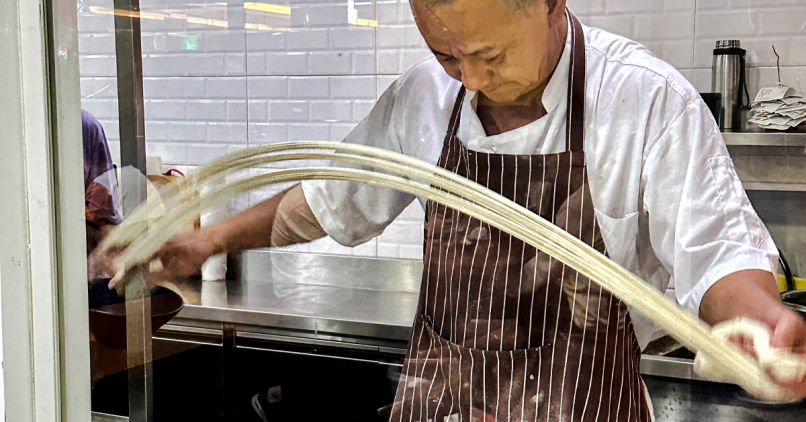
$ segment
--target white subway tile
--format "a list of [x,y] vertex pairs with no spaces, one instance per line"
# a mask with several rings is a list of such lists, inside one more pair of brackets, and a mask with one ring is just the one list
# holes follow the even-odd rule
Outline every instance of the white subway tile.
[[308,53],[298,52],[289,52],[287,53],[270,53],[266,55],[267,61],[267,73],[273,75],[304,75],[308,73],[307,58]]
[[264,75],[268,73],[267,58],[265,53],[251,53],[251,52],[247,54],[246,71],[247,75]]
[[184,120],[186,117],[187,100],[146,100],[144,103],[145,118],[148,120]]
[[415,25],[409,25],[404,27],[404,37],[405,47],[409,48],[418,49],[427,49],[427,45],[424,40],[418,29]]
[[245,76],[246,70],[246,63],[247,57],[243,54],[228,54],[224,56],[224,75],[229,76]]
[[249,145],[255,145],[266,144],[278,142],[283,142],[288,140],[288,123],[250,123],[249,128]]
[[286,48],[286,32],[282,31],[246,31],[247,51],[249,52],[284,51]]
[[313,52],[309,54],[308,59],[307,74],[319,75],[350,74],[352,67],[352,58],[350,52],[342,51],[323,51],[321,52]]
[[415,65],[429,58],[433,57],[433,53],[427,49],[407,49],[402,51],[401,65],[401,69],[405,72],[406,71]]
[[225,145],[192,144],[187,146],[187,152],[188,154],[187,163],[191,164],[200,165],[206,164],[215,159],[225,156],[227,153],[227,145]]
[[226,103],[226,117],[228,121],[245,121],[247,117],[247,100],[228,100]]
[[291,99],[328,98],[330,94],[330,82],[328,77],[288,77],[288,98]]
[[114,55],[116,51],[115,48],[115,43],[114,34],[79,34],[79,53],[82,55],[88,54],[89,55]]
[[224,70],[224,55],[210,55],[199,52],[200,53],[188,54],[148,55],[143,57],[143,76],[149,76],[220,76]]
[[[806,35],[806,5],[801,1],[795,6],[777,9],[759,8],[758,15],[758,19],[760,23],[760,34],[767,36],[793,36],[798,35],[802,36]],[[801,44],[801,48],[805,47]]]
[[146,149],[149,156],[160,157],[164,164],[172,165],[179,164],[187,164],[188,160],[187,146],[183,144],[178,144],[159,142],[147,142]]
[[112,99],[98,98],[81,99],[81,108],[91,113],[97,120],[112,119],[112,120],[117,119],[118,115],[117,107],[118,107],[117,101]]
[[633,17],[630,15],[620,15],[616,16],[612,15],[594,15],[583,19],[583,23],[593,27],[599,28],[609,32],[627,37],[633,39]]
[[376,79],[376,92],[377,94],[376,99],[380,97],[391,85],[393,83],[399,78],[399,75],[379,75]]
[[288,97],[287,88],[287,78],[278,76],[269,76],[267,77],[251,77],[247,78],[248,90],[248,95],[250,99],[284,99]]
[[250,99],[248,105],[249,114],[249,118],[250,122],[263,122],[268,120],[268,101],[262,100]]
[[377,55],[377,72],[380,74],[400,74],[404,71],[401,65],[401,51],[398,49],[390,49],[386,50],[378,50]]
[[702,93],[713,92],[712,85],[712,70],[709,68],[697,68],[693,70],[693,84],[698,91]]
[[108,34],[114,32],[114,17],[110,15],[103,15],[86,12],[78,14],[78,29],[79,33],[93,33]]
[[143,82],[144,84],[144,98],[206,98],[205,85],[205,80],[202,78],[162,78],[146,77]]
[[348,49],[352,50],[371,49],[375,48],[375,29],[370,27],[351,27],[342,28],[334,28],[330,29],[330,40],[331,48],[338,49]]
[[246,98],[246,87],[247,83],[245,77],[228,77],[224,78],[205,78],[206,90],[206,94],[208,98],[241,99]]
[[246,122],[237,122],[233,123],[229,122],[214,122],[206,124],[207,130],[206,140],[211,143],[247,143],[247,127]]
[[665,61],[677,68],[690,68],[694,66],[695,57],[694,59],[693,40],[682,40],[680,41],[666,41],[662,43],[662,52],[660,57]]
[[308,103],[304,101],[269,101],[269,114],[271,121],[276,122],[284,121],[291,122],[308,121]]
[[709,39],[740,39],[744,37],[756,35],[758,33],[759,27],[756,8],[746,10],[735,10],[701,11],[697,13],[696,32],[698,40]]
[[316,141],[329,140],[329,125],[325,123],[289,123],[288,128],[288,135],[289,141],[316,140]]
[[694,26],[694,13],[691,9],[690,11],[672,12],[667,12],[655,14],[644,14],[633,16],[633,22],[634,26],[632,34],[636,41],[671,40],[681,40],[691,42]]
[[402,26],[379,25],[376,32],[376,38],[377,48],[402,48],[405,44],[405,34],[406,28]]
[[352,69],[351,74],[356,75],[374,75],[376,72],[376,52],[372,50],[370,51],[356,51],[352,53]]
[[379,23],[379,26],[386,25],[392,25],[400,23],[399,14],[399,2],[395,0],[376,0],[376,17]]
[[171,122],[166,129],[168,132],[168,140],[180,142],[207,142],[207,131],[204,123],[200,122],[191,122]]
[[242,30],[222,30],[218,31],[208,31],[203,34],[203,45],[204,51],[213,53],[224,52],[239,52],[243,53],[246,49],[246,33]]
[[86,55],[79,57],[79,64],[80,74],[83,76],[115,76],[117,72],[115,60],[114,56],[102,55]]
[[312,101],[309,103],[310,111],[310,120],[316,122],[328,122],[332,123],[337,122],[348,122],[352,121],[351,111],[345,100],[340,100],[334,101]]
[[202,100],[200,101],[191,101],[187,103],[187,115],[190,120],[226,120],[226,100]]
[[364,119],[369,113],[375,105],[375,100],[357,100],[352,102],[352,120],[357,122]]
[[330,141],[342,141],[355,127],[355,123],[334,123],[330,125]]
[[640,12],[661,12],[663,7],[662,3],[656,1],[636,0],[604,0],[604,9],[607,14],[612,14],[625,13],[636,14]]
[[299,29],[295,28],[286,33],[287,45],[287,49],[291,51],[303,51],[326,50],[329,48],[329,41],[328,36],[329,30],[326,28],[309,28]]
[[376,98],[375,76],[351,76],[338,78],[333,80],[331,86],[331,93],[333,98],[354,99],[372,99]]
[[348,10],[346,2],[340,4],[310,5],[298,7],[292,4],[291,13],[291,26],[295,28],[302,27],[310,27],[343,26],[348,24]]

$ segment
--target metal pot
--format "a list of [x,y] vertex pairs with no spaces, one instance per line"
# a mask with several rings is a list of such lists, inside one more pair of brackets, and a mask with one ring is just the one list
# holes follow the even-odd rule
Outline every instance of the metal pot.
[[786,286],[787,290],[781,294],[782,301],[788,306],[799,313],[806,320],[806,290],[797,290],[796,287],[794,277],[786,259],[782,252],[779,249],[779,260],[781,268],[786,280]]

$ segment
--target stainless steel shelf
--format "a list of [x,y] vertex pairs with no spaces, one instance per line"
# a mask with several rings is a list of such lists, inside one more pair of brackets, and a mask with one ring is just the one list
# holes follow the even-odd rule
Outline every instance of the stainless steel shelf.
[[782,147],[806,147],[806,132],[760,132],[723,132],[722,134],[727,146],[759,146]]
[[786,183],[750,182],[742,182],[746,191],[767,191],[790,192],[806,192],[806,184]]

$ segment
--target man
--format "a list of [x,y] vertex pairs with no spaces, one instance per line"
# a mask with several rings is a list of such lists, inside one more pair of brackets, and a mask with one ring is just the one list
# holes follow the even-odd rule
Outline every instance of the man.
[[[714,121],[695,90],[674,69],[634,42],[593,28],[583,28],[565,8],[565,0],[411,0],[416,23],[435,57],[415,66],[391,86],[345,141],[384,147],[430,161],[499,192],[548,219],[663,290],[673,278],[679,303],[711,324],[742,316],[762,321],[773,331],[772,345],[804,352],[806,329],[800,319],[780,303],[774,278],[776,253],[772,240],[747,200]],[[630,314],[623,303],[558,262],[498,230],[458,212],[429,201],[426,210],[425,266],[419,306],[391,420],[597,420],[650,421],[651,407],[638,371],[640,347],[647,342],[651,327],[639,316]],[[410,195],[358,183],[314,182],[300,184],[238,215],[199,232],[174,238],[158,255],[173,275],[194,273],[209,255],[255,247],[307,241],[327,234],[346,245],[357,245],[377,235],[415,198]],[[785,386],[795,399],[806,396],[806,381]]]

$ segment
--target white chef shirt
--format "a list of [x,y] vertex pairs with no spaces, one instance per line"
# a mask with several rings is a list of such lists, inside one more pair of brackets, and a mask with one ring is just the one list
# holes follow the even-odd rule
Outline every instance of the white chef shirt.
[[[586,81],[584,149],[592,198],[609,257],[662,291],[673,282],[678,302],[696,316],[704,293],[720,278],[741,270],[758,269],[775,272],[778,252],[769,234],[749,202],[712,115],[690,83],[670,65],[657,58],[639,43],[598,29],[585,27],[587,68]],[[346,137],[345,142],[375,146],[402,153],[437,164],[451,112],[461,83],[447,75],[435,58],[430,58],[413,67],[387,89],[367,117]],[[303,182],[306,199],[324,230],[339,243],[349,246],[360,244],[380,234],[415,198],[409,194],[362,183],[331,181]],[[542,98],[547,115],[527,125],[495,136],[487,136],[471,103],[474,93],[469,91],[464,102],[458,137],[471,150],[503,154],[544,154],[562,152],[566,149],[567,88],[571,49],[569,33],[564,52]],[[633,313],[633,322],[642,347],[648,343],[656,328],[640,315]]]

